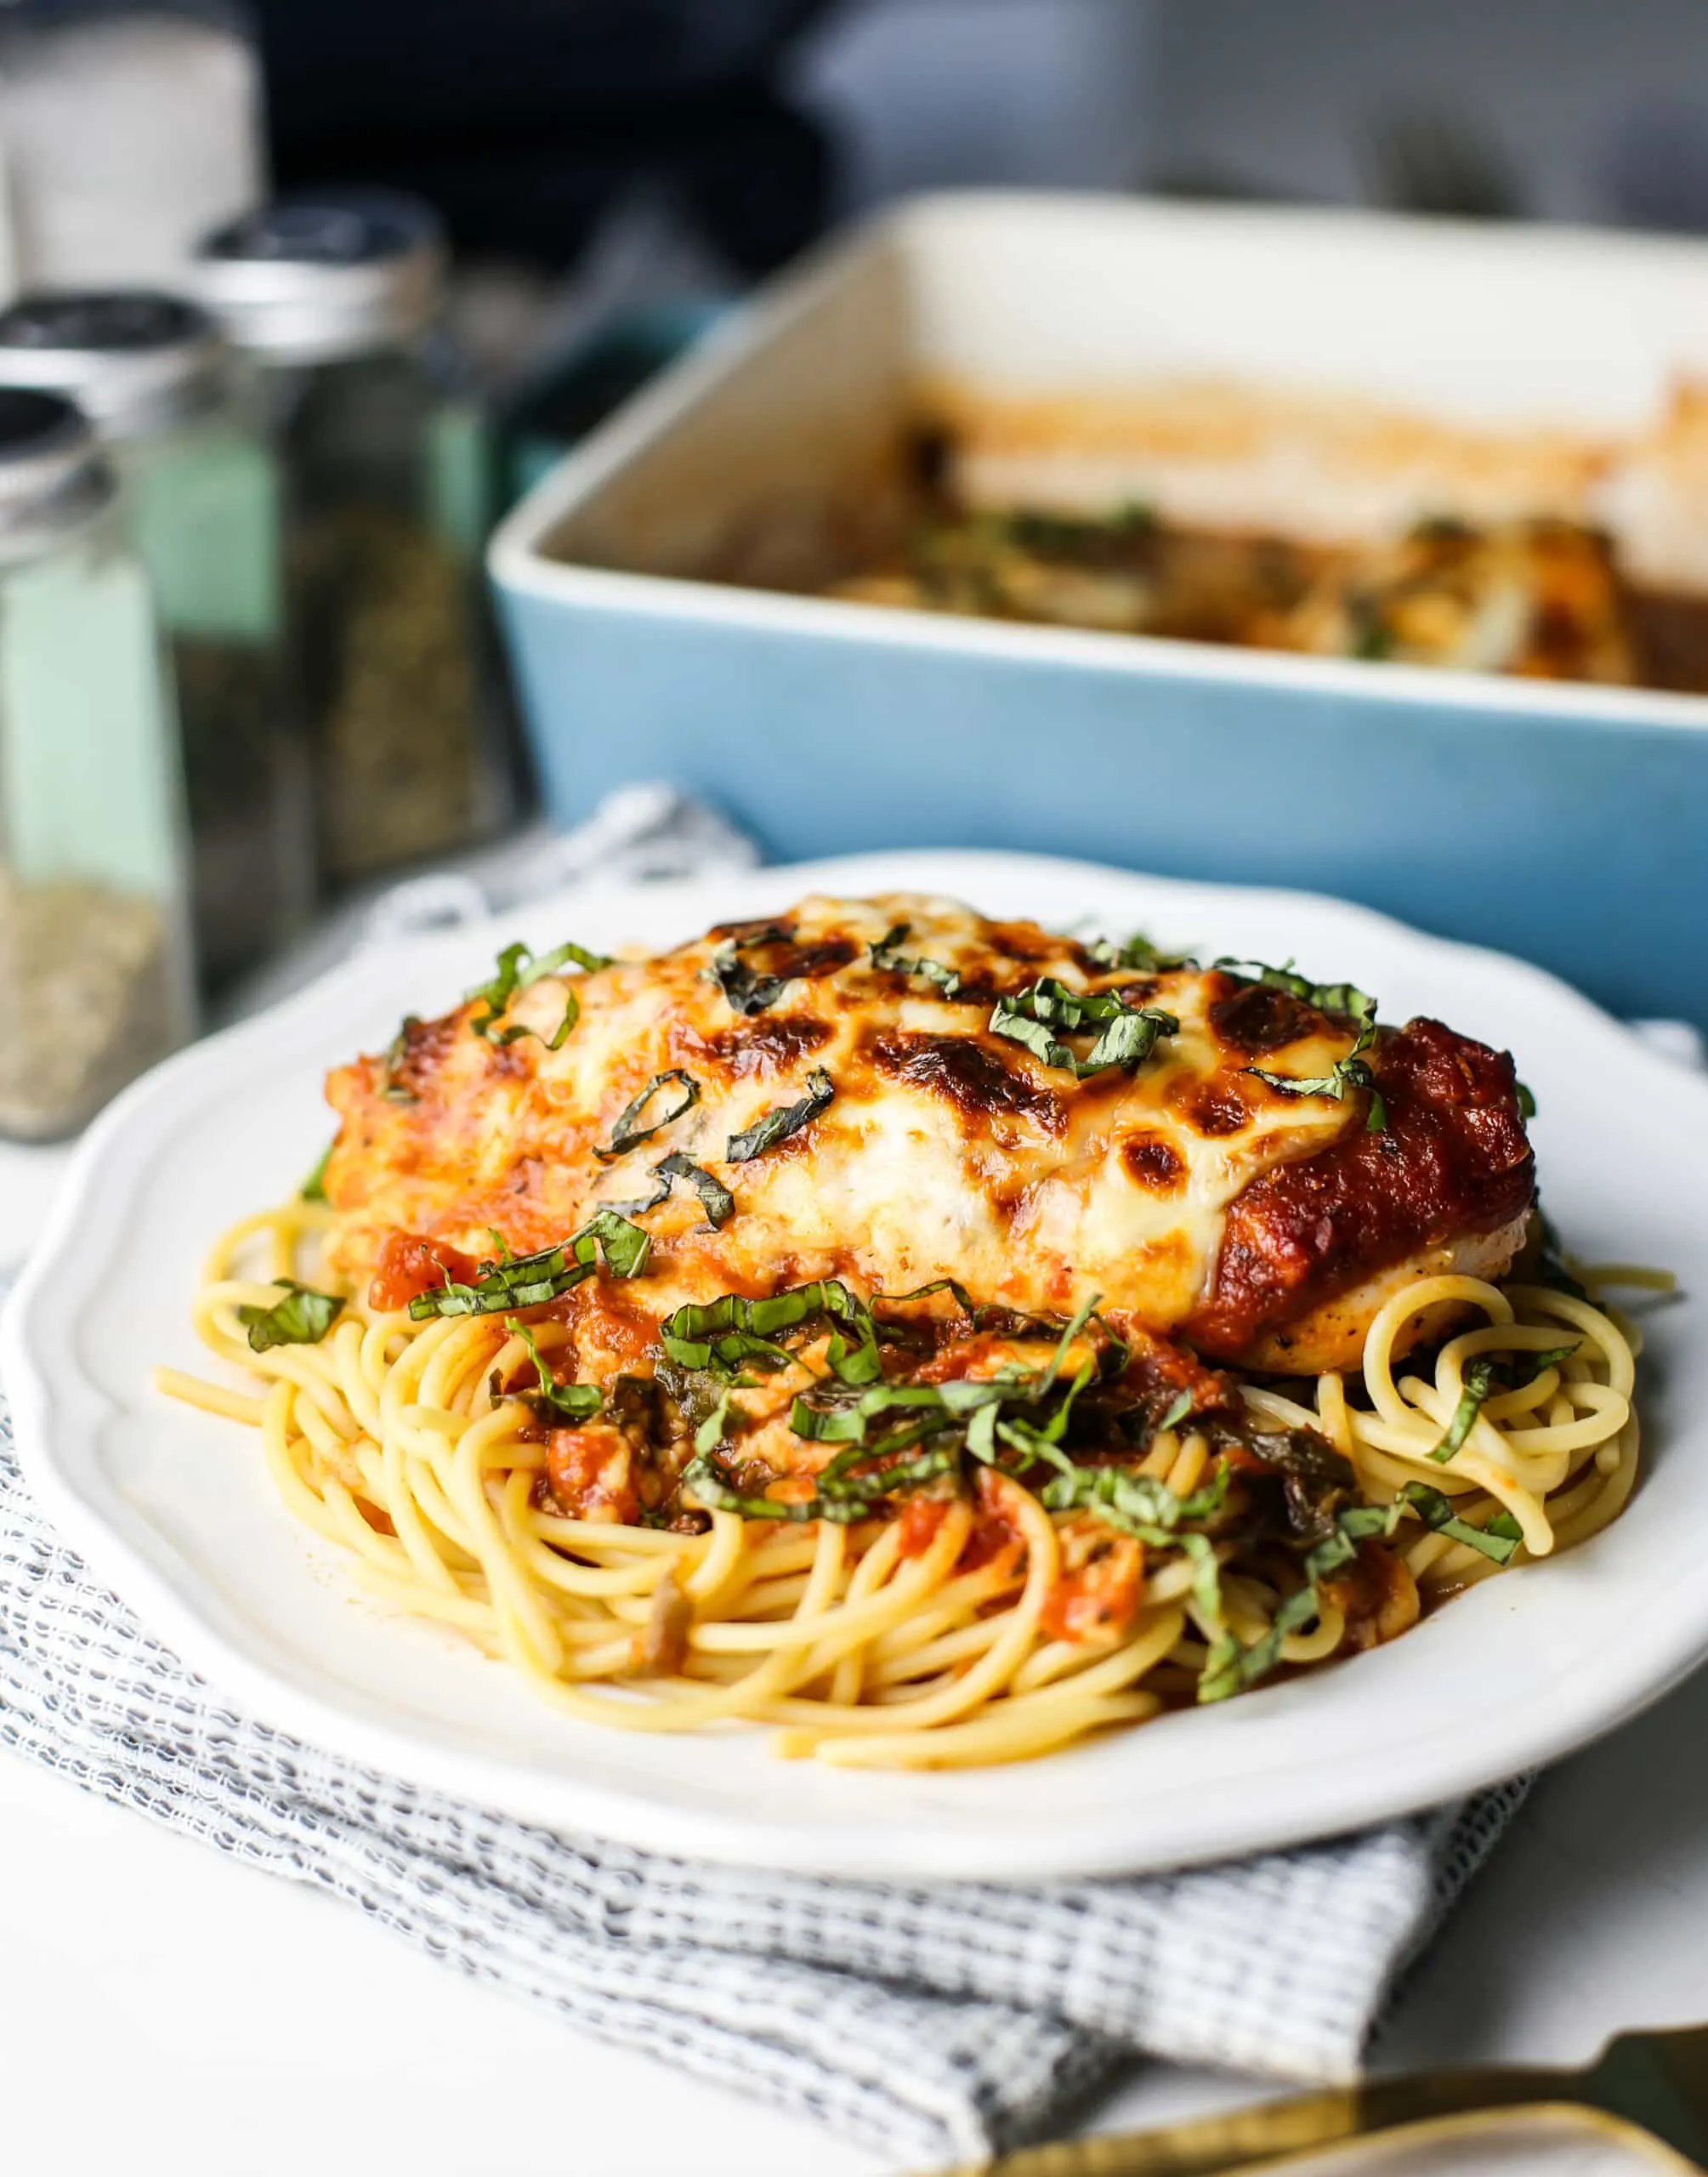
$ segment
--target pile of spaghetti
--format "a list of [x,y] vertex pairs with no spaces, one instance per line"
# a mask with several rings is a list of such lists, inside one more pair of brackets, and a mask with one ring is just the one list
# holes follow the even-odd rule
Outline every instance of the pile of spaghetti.
[[[560,1246],[519,1258],[504,1249],[389,1308],[315,1282],[329,1210],[309,1197],[241,1223],[218,1247],[195,1316],[210,1350],[263,1380],[253,1395],[162,1369],[162,1390],[260,1430],[272,1475],[290,1509],[349,1555],[377,1595],[468,1635],[571,1715],[631,1730],[676,1731],[735,1719],[774,1725],[778,1751],[849,1765],[945,1766],[1019,1759],[1395,1637],[1434,1602],[1495,1573],[1581,1541],[1618,1515],[1637,1474],[1634,1326],[1593,1297],[1607,1283],[1660,1283],[1641,1271],[1572,1268],[1535,1241],[1500,1284],[1455,1274],[1402,1284],[1370,1322],[1359,1372],[1289,1378],[1215,1369],[1090,1304],[1064,1322],[983,1307],[948,1280],[891,1299],[827,1279],[757,1299],[732,1295],[667,1316],[641,1366],[600,1388],[563,1379],[572,1355],[566,1296],[644,1274],[648,1235],[609,1210]],[[1420,1319],[1447,1327],[1399,1361]]]

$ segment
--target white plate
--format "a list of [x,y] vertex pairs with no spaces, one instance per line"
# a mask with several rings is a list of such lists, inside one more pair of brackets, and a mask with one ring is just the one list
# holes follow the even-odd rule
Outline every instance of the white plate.
[[42,1502],[92,1564],[195,1668],[261,1719],[375,1766],[558,1828],[591,1830],[659,1850],[823,1873],[1024,1879],[1135,1871],[1285,1845],[1433,1804],[1558,1755],[1626,1718],[1708,1655],[1708,1353],[1694,1299],[1656,1312],[1643,1376],[1647,1476],[1623,1520],[1578,1552],[1477,1587],[1397,1643],[1325,1671],[1019,1766],[972,1772],[868,1775],[772,1759],[762,1731],[741,1727],[680,1739],[581,1726],[538,1706],[502,1665],[358,1597],[338,1560],[283,1513],[248,1432],[167,1402],[148,1386],[155,1361],[202,1367],[186,1312],[206,1246],[238,1214],[282,1196],[313,1163],[329,1131],[319,1082],[328,1065],[388,1041],[403,1012],[434,1013],[484,975],[502,939],[668,945],[717,921],[774,912],[806,890],[942,890],[991,912],[1153,936],[1208,954],[1298,959],[1311,974],[1376,991],[1389,1020],[1425,1011],[1514,1050],[1541,1107],[1535,1131],[1549,1207],[1581,1253],[1670,1265],[1693,1296],[1708,1289],[1708,1083],[1674,1069],[1564,986],[1512,960],[1429,940],[1361,910],[1310,896],[1197,886],[1026,856],[943,853],[867,856],[684,884],[581,892],[486,929],[426,938],[363,956],[275,1010],[180,1055],[138,1083],[95,1125],[0,1331],[0,1354],[27,1475]]

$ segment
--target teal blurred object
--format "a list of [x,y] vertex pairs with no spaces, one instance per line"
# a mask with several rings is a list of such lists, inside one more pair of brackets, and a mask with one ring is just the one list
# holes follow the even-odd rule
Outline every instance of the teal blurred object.
[[500,486],[506,509],[531,491],[568,451],[661,369],[687,352],[729,310],[726,304],[701,300],[657,304],[619,315],[551,361],[508,406],[500,423]]

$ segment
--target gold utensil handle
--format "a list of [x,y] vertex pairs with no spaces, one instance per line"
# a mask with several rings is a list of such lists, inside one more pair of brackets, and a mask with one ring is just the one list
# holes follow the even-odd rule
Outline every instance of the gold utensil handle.
[[1221,2173],[1252,2168],[1361,2136],[1433,2120],[1517,2107],[1585,2107],[1584,2075],[1567,2071],[1490,2068],[1371,2082],[1354,2088],[1318,2093],[1126,2135],[1098,2135],[1021,2151],[958,2177],[1221,2177]]

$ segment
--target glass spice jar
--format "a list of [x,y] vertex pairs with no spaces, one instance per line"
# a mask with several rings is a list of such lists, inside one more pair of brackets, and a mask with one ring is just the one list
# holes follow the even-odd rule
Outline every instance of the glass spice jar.
[[126,534],[114,478],[87,421],[67,400],[41,392],[0,389],[0,1135],[37,1142],[75,1133],[113,1093],[187,1037],[194,1018],[185,863],[175,721],[147,577]]
[[437,219],[415,200],[379,191],[287,198],[219,231],[199,254],[199,292],[235,344],[260,368],[286,468],[292,614],[314,764],[321,873],[333,886],[490,837],[508,814],[511,792],[502,687],[479,560],[487,524],[490,465],[483,419],[439,327],[445,257]]
[[173,656],[190,832],[196,948],[205,989],[214,992],[268,956],[303,927],[314,900],[314,850],[306,751],[289,670],[284,616],[279,475],[255,389],[204,310],[154,291],[111,291],[31,295],[0,313],[0,384],[27,384],[73,396],[104,439],[122,479],[129,516]]

